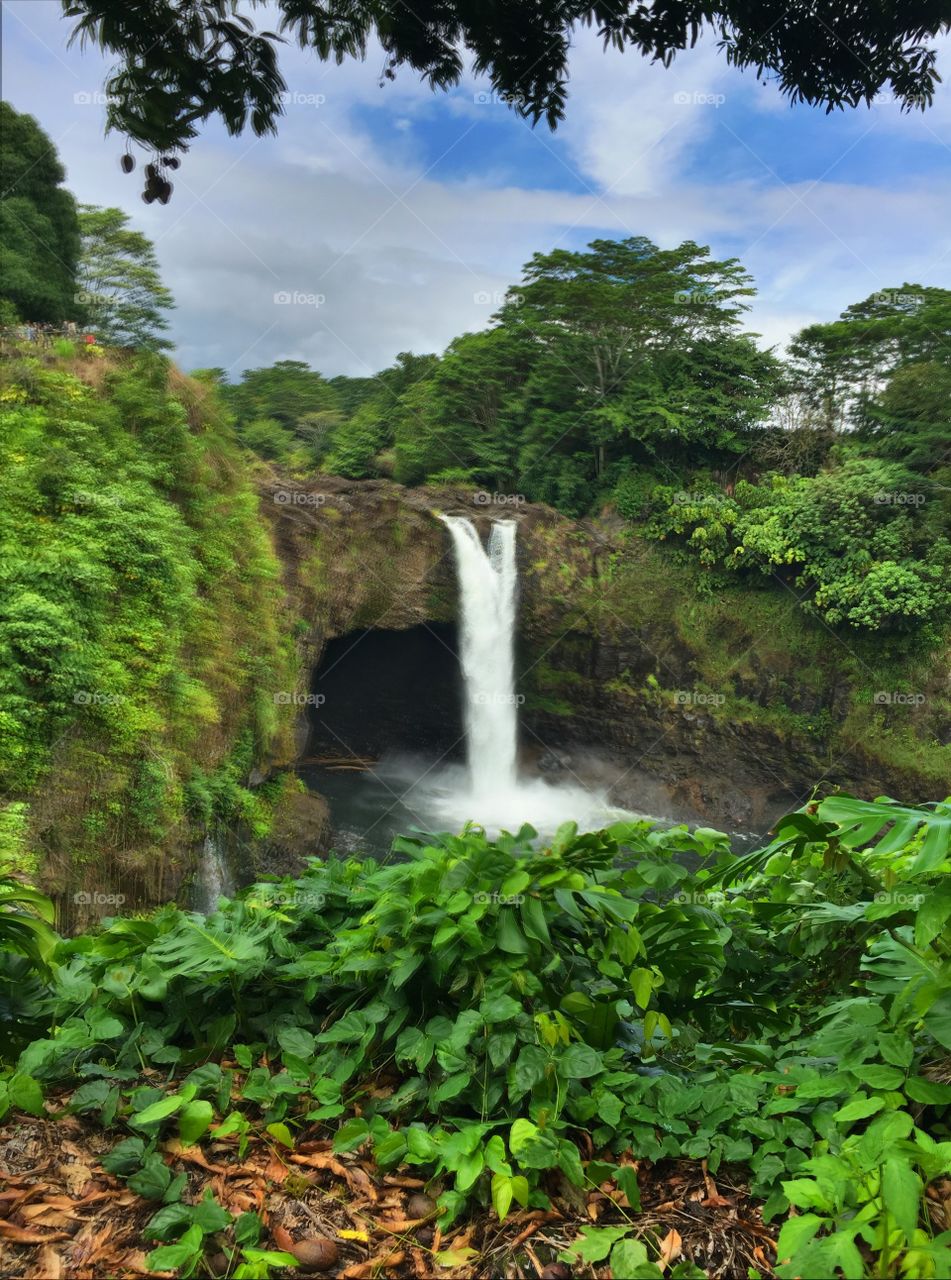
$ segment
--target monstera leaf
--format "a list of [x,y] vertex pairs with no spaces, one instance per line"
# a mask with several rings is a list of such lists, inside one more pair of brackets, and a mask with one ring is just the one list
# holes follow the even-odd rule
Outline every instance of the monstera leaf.
[[908,874],[916,875],[932,871],[951,855],[951,803],[939,803],[932,808],[902,805],[886,797],[865,801],[846,795],[836,795],[822,801],[816,815],[821,821],[832,823],[832,836],[849,849],[866,849],[869,854],[882,857],[895,854],[906,848],[919,831],[925,833],[920,848]]
[[16,951],[25,956],[37,972],[47,974],[50,958],[59,939],[51,926],[54,919],[54,906],[46,896],[12,876],[2,876],[0,880],[0,949]]
[[764,847],[735,858],[728,858],[705,876],[707,887],[734,885],[762,872],[773,857],[782,854],[801,855],[807,844],[823,843],[885,860],[905,849],[920,832],[924,835],[914,861],[905,871],[908,876],[922,875],[934,870],[951,856],[951,802],[947,801],[930,806],[907,806],[883,796],[869,802],[842,793],[783,817],[774,826],[774,839]]
[[178,926],[151,946],[149,953],[163,969],[167,978],[200,976],[206,980],[220,979],[236,971],[252,975],[260,972],[267,960],[267,951],[263,944],[263,929],[250,929],[245,932],[229,931],[200,924],[197,920],[184,917]]

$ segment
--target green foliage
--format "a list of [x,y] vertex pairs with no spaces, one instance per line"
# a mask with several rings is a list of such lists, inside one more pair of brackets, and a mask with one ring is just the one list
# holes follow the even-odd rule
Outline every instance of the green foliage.
[[389,470],[386,452],[392,448],[394,477],[410,485],[446,476],[550,502],[573,515],[583,513],[606,491],[619,470],[658,461],[664,469],[688,447],[695,460],[728,461],[748,448],[751,433],[764,416],[778,373],[778,363],[737,330],[752,284],[736,260],[714,261],[707,250],[690,242],[665,251],[641,237],[621,241],[594,241],[587,251],[538,254],[524,267],[522,282],[510,290],[492,328],[455,339],[441,359],[403,355],[377,378],[378,387],[339,427],[326,465],[348,476],[363,477]]
[[865,410],[864,434],[875,450],[885,457],[899,459],[905,466],[929,474],[946,455],[951,433],[951,361],[942,363],[933,360],[902,366],[891,374],[879,397],[869,402]]
[[[146,355],[133,362],[106,366],[102,389],[95,390],[57,366],[23,357],[3,369],[0,519],[2,602],[0,606],[0,718],[6,743],[0,773],[6,790],[27,803],[49,768],[59,743],[58,781],[66,803],[59,829],[78,859],[89,846],[134,848],[161,840],[184,818],[183,784],[197,767],[212,775],[243,732],[250,736],[246,770],[275,731],[273,691],[292,686],[291,657],[280,635],[278,568],[261,523],[255,496],[209,392],[173,376],[162,359]],[[73,772],[102,778],[95,792],[73,780]],[[28,816],[21,808],[19,841],[29,844]]]
[[374,460],[386,442],[385,427],[375,401],[368,401],[361,405],[349,419],[342,423],[334,434],[332,451],[327,460],[327,468],[335,473],[357,479],[375,476],[379,473]]
[[654,538],[682,537],[704,566],[769,575],[804,593],[802,606],[830,624],[875,630],[889,628],[912,631],[945,623],[951,601],[951,541],[943,534],[940,513],[933,520],[928,509],[934,486],[897,464],[855,457],[814,477],[769,477],[757,486],[740,480],[731,498],[714,487],[677,492],[660,485],[653,493],[655,508],[646,528]]
[[840,429],[848,425],[873,434],[883,429],[879,406],[892,378],[900,372],[935,365],[946,369],[951,361],[948,340],[951,330],[951,290],[906,283],[899,287],[884,290],[846,309],[836,322],[812,325],[800,332],[790,345],[792,383],[827,424]]
[[[372,378],[372,393],[361,394],[353,414],[340,424],[333,436],[333,447],[327,462],[328,469],[353,478],[376,476],[389,469],[384,453],[395,441],[412,437],[420,429],[421,415],[428,389],[427,380],[438,366],[438,357],[404,352],[398,355],[395,363]],[[413,471],[397,456],[397,478],[410,481],[423,478]]]
[[57,939],[52,927],[54,916],[54,906],[46,896],[11,875],[0,873],[0,951],[15,952],[25,957],[31,968],[42,973],[48,972],[49,961],[56,944]]
[[[481,831],[396,841],[401,864],[315,861],[300,879],[255,886],[206,919],[166,906],[150,920],[115,920],[97,935],[60,942],[45,1010],[53,1030],[27,1047],[5,1084],[7,1106],[41,1106],[40,1083],[77,1075],[89,1077],[70,1102],[132,1132],[106,1158],[107,1167],[161,1206],[151,1223],[152,1237],[181,1249],[150,1263],[197,1267],[206,1231],[232,1229],[212,1201],[180,1205],[183,1186],[160,1157],[161,1133],[245,1144],[252,1129],[292,1148],[303,1125],[328,1126],[338,1153],[367,1148],[383,1172],[405,1165],[432,1183],[445,1224],[475,1201],[504,1218],[516,1204],[544,1208],[553,1178],[583,1187],[613,1182],[637,1214],[640,1194],[633,1160],[702,1159],[714,1175],[723,1162],[744,1165],[767,1220],[783,1217],[778,1274],[935,1277],[948,1271],[948,1241],[930,1235],[926,1190],[951,1171],[950,1092],[940,1065],[951,1049],[951,802],[923,808],[837,795],[783,818],[770,846],[735,856],[720,833],[634,821],[582,836],[571,823],[542,845],[530,827],[490,842]],[[565,1256],[592,1264],[609,1258],[616,1274],[658,1275],[655,1262],[623,1222],[585,1230]],[[133,1082],[144,1065],[176,1078],[169,1091]],[[394,1084],[378,1088],[383,1066]]]
[[15,309],[25,321],[59,324],[78,315],[75,278],[80,242],[76,205],[72,195],[62,187],[65,175],[52,142],[31,116],[16,112],[7,102],[0,103],[0,197],[0,299]]
[[223,400],[233,413],[236,431],[243,444],[266,459],[281,463],[293,470],[306,470],[320,464],[329,448],[332,436],[342,419],[337,390],[319,374],[300,361],[283,360],[268,368],[245,370],[238,384],[229,384],[223,371],[213,370]]
[[27,804],[23,802],[9,802],[0,807],[0,866],[17,874],[32,875],[36,869],[36,859],[29,849],[29,812]]
[[100,344],[127,346],[153,351],[171,348],[172,344],[160,334],[169,327],[163,311],[175,306],[170,292],[161,282],[154,247],[144,234],[130,229],[128,216],[120,209],[81,205],[79,211],[81,250],[76,279],[78,303],[82,306],[84,323],[93,331]]

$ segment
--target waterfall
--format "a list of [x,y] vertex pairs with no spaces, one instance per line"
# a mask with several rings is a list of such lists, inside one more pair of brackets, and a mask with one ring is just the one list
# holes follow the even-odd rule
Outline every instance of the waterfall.
[[228,866],[220,838],[216,833],[209,832],[205,837],[193,894],[196,909],[204,914],[210,914],[216,910],[219,897],[230,897],[235,891],[234,879]]
[[514,650],[516,573],[515,554],[516,522],[511,520],[494,522],[485,549],[471,520],[461,517],[441,516],[452,536],[459,580],[461,624],[461,660],[465,686],[465,717],[469,776],[472,796],[482,798],[511,794],[517,783],[517,704],[514,685]]

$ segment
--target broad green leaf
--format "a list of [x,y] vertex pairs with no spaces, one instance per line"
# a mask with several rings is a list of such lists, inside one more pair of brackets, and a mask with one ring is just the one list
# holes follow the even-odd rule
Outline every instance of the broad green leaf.
[[861,1084],[867,1088],[887,1090],[894,1090],[900,1088],[905,1077],[905,1073],[897,1067],[892,1067],[871,1063],[866,1063],[854,1073],[861,1078]]
[[278,1142],[283,1146],[289,1149],[293,1149],[295,1143],[293,1135],[287,1125],[282,1122],[274,1122],[267,1125],[267,1132]]
[[547,946],[552,944],[543,902],[538,898],[532,895],[528,895],[522,904],[520,914],[523,928],[526,935]]
[[918,1225],[923,1189],[922,1180],[908,1162],[899,1156],[889,1156],[881,1168],[881,1192],[887,1213],[894,1218],[904,1233],[906,1240],[910,1241]]
[[496,942],[500,949],[510,954],[527,954],[530,948],[519,926],[514,909],[504,907],[499,911],[496,933]]
[[649,1261],[645,1245],[639,1240],[627,1237],[618,1241],[611,1250],[609,1261],[613,1280],[652,1280],[656,1277],[660,1278],[663,1274],[659,1266]]
[[509,1211],[514,1195],[511,1176],[495,1174],[491,1181],[491,1197],[493,1207],[500,1221],[504,1221]]
[[40,1083],[30,1075],[18,1071],[7,1082],[8,1100],[10,1105],[39,1118],[45,1114],[43,1104],[43,1092]]
[[187,1266],[196,1255],[201,1253],[203,1246],[203,1233],[200,1226],[194,1225],[188,1229],[177,1243],[158,1247],[147,1255],[146,1262],[152,1271],[174,1271]]
[[232,1222],[232,1215],[216,1201],[210,1187],[206,1189],[202,1198],[197,1204],[190,1207],[194,1222],[200,1227],[205,1234],[209,1234],[226,1229]]
[[561,1052],[556,1054],[556,1062],[558,1073],[565,1078],[572,1079],[589,1078],[603,1070],[603,1062],[600,1054],[588,1045],[580,1043],[570,1045]]
[[805,1244],[812,1240],[824,1225],[824,1218],[812,1213],[806,1213],[787,1219],[782,1228],[777,1243],[777,1258],[781,1262],[794,1257]]
[[630,975],[630,983],[636,1002],[641,1009],[647,1009],[653,989],[654,975],[651,970],[644,968],[635,968]]
[[880,1097],[873,1096],[869,1098],[859,1098],[847,1104],[834,1113],[833,1118],[840,1122],[848,1122],[864,1119],[881,1110],[885,1105],[885,1100]]
[[517,1097],[529,1091],[545,1077],[546,1070],[551,1059],[543,1049],[536,1045],[523,1045],[514,1065],[514,1081]]
[[339,1128],[333,1140],[333,1148],[336,1153],[347,1152],[357,1149],[369,1137],[369,1125],[365,1119],[358,1117],[347,1122]]
[[186,1146],[192,1145],[204,1134],[211,1124],[214,1114],[214,1109],[210,1102],[203,1100],[194,1100],[184,1105],[179,1114],[179,1136],[182,1143]]
[[468,1191],[482,1172],[485,1164],[484,1157],[481,1149],[463,1157],[456,1170],[456,1190],[463,1192]]
[[167,1097],[147,1107],[142,1111],[129,1118],[129,1123],[135,1127],[146,1127],[152,1124],[160,1122],[181,1109],[186,1102],[184,1095],[179,1093]]
[[510,996],[503,994],[486,999],[480,1007],[480,1011],[486,1023],[492,1024],[508,1021],[516,1017],[522,1010],[522,1006]]
[[599,1263],[608,1257],[616,1243],[630,1232],[630,1226],[625,1225],[605,1227],[584,1227],[580,1235],[568,1247],[570,1254],[566,1252],[565,1256],[575,1255],[585,1262],[591,1264]]
[[172,1182],[172,1177],[169,1169],[157,1153],[152,1153],[144,1158],[141,1169],[128,1178],[128,1187],[137,1194],[149,1199],[160,1200],[164,1198]]
[[396,1167],[403,1159],[407,1152],[408,1148],[406,1137],[401,1131],[391,1131],[374,1144],[373,1153],[378,1165],[384,1169]]
[[641,1211],[639,1184],[636,1170],[630,1165],[619,1165],[613,1175],[614,1179],[620,1191],[626,1196],[631,1210],[636,1213]]

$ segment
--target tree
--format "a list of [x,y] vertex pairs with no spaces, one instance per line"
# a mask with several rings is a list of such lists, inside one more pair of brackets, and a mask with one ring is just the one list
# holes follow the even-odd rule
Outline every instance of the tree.
[[877,458],[853,458],[814,477],[774,475],[758,486],[740,479],[731,498],[719,491],[694,495],[656,489],[647,532],[658,538],[683,537],[704,566],[775,577],[804,593],[803,607],[832,626],[915,633],[927,627],[933,641],[946,625],[951,599],[951,547],[940,514],[931,515],[933,487],[900,465]]
[[879,398],[868,406],[864,435],[870,439],[875,449],[885,457],[898,459],[913,469],[932,473],[939,465],[951,466],[951,363],[921,362],[903,366],[893,373]]
[[352,416],[343,422],[335,434],[331,453],[327,461],[329,471],[351,478],[365,478],[379,474],[379,470],[374,461],[375,457],[386,444],[385,427],[375,401],[367,401],[360,405]]
[[16,112],[7,102],[0,103],[0,260],[0,299],[7,301],[25,321],[59,324],[77,315],[75,278],[80,245],[77,211],[73,196],[61,186],[66,176],[51,140],[32,116]]
[[311,469],[321,461],[328,449],[333,432],[341,420],[337,391],[321,374],[302,361],[282,360],[272,366],[244,371],[239,384],[230,384],[224,379],[221,386],[223,398],[234,415],[237,434],[245,445],[269,460],[281,462],[296,469]]
[[736,260],[712,260],[707,249],[691,242],[663,251],[642,236],[619,241],[595,240],[584,253],[562,250],[535,256],[525,268],[523,282],[508,294],[497,320],[520,338],[530,352],[522,402],[523,420],[516,482],[521,492],[578,514],[587,508],[618,464],[647,461],[675,447],[699,453],[698,461],[743,450],[743,436],[763,414],[776,363],[737,331],[753,282]]
[[163,312],[174,307],[171,292],[161,283],[156,256],[151,241],[142,233],[129,228],[129,216],[119,209],[80,205],[79,217],[82,246],[77,278],[78,298],[85,311],[84,319],[100,340],[115,346],[126,346],[155,351],[171,348],[172,344],[160,334],[169,327]]
[[405,418],[395,433],[396,479],[411,484],[442,472],[453,473],[454,478],[489,484],[500,490],[511,484],[514,475],[517,434],[520,428],[521,392],[528,368],[526,344],[505,326],[463,335],[452,342],[440,363],[406,395],[414,411]]
[[238,384],[224,387],[226,398],[235,415],[239,426],[254,419],[271,418],[294,433],[307,416],[338,409],[337,394],[321,374],[301,360],[280,360],[270,367],[245,370]]
[[665,65],[709,30],[730,63],[775,81],[789,98],[833,108],[868,103],[886,87],[908,109],[930,106],[938,76],[933,38],[949,26],[946,0],[914,0],[901,4],[844,4],[839,0],[676,0],[648,4],[633,0],[517,0],[502,4],[455,0],[428,0],[408,6],[400,0],[275,0],[280,34],[257,30],[245,9],[260,7],[265,0],[151,0],[148,5],[129,4],[127,0],[62,0],[66,16],[75,20],[73,38],[93,41],[120,61],[107,83],[109,126],[161,155],[186,148],[207,118],[218,114],[233,135],[250,125],[256,135],[276,131],[285,83],[277,63],[277,45],[284,34],[325,60],[363,57],[374,34],[387,53],[382,78],[393,79],[401,66],[408,66],[436,89],[457,85],[464,70],[463,51],[469,50],[475,71],[488,74],[494,90],[523,116],[555,126],[565,113],[569,51],[575,26],[595,26],[607,47],[630,48]]
[[[951,364],[951,290],[906,283],[899,288],[885,289],[847,308],[835,322],[808,326],[790,343],[790,383],[827,430],[855,430],[862,439],[877,438],[876,449],[896,458],[904,447],[917,449],[916,467],[922,465],[924,437],[931,433],[937,446],[942,432],[942,398]],[[890,433],[897,433],[886,450],[879,443]],[[908,413],[902,407],[907,397]]]
[[397,355],[396,362],[373,377],[373,395],[359,397],[356,409],[335,431],[328,466],[348,476],[363,477],[391,471],[394,459],[389,451],[396,441],[414,430],[419,418],[421,402],[415,388],[432,374],[439,365],[439,357],[432,353],[419,355],[409,352],[402,352]]

